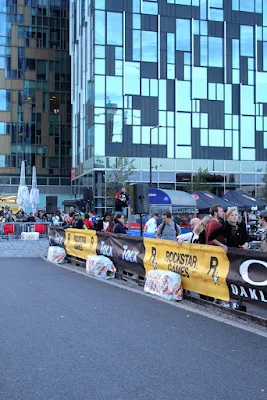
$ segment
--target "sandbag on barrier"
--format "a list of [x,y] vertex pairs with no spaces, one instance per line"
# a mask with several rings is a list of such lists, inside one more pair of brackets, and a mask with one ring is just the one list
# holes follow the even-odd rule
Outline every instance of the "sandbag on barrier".
[[87,256],[86,265],[86,270],[87,274],[104,279],[110,279],[115,277],[115,275],[116,269],[112,261],[108,258],[104,256]]
[[52,262],[59,263],[59,264],[63,263],[65,258],[66,254],[65,250],[63,248],[54,246],[50,246],[48,250],[48,252],[47,259]]
[[30,241],[35,240],[39,240],[39,233],[37,232],[22,232],[21,235],[21,240],[25,240]]
[[179,274],[169,271],[157,270],[153,270],[148,273],[145,284],[144,291],[148,293],[157,295],[164,299],[169,300],[179,301],[183,299],[183,291],[181,277]]

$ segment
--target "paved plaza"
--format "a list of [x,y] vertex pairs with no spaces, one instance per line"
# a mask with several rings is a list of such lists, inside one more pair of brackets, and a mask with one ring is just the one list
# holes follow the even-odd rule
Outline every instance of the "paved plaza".
[[13,240],[0,240],[0,258],[5,257],[39,257],[43,250],[49,247],[48,239],[41,239],[38,241],[24,241],[19,239]]

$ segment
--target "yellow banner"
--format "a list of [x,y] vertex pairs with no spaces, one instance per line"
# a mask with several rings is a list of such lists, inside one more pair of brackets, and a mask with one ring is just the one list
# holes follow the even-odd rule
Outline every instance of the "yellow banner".
[[97,238],[96,231],[76,229],[66,229],[65,245],[66,253],[75,257],[86,260],[88,255],[96,255],[97,242]]
[[172,271],[179,273],[182,277],[183,288],[187,290],[215,298],[229,301],[229,290],[226,282],[226,278],[229,271],[230,264],[227,256],[223,249],[215,246],[211,246],[190,244],[184,244],[180,246],[174,242],[170,241],[155,239],[144,238],[145,251],[144,266],[146,270],[146,274],[151,270],[155,269]]

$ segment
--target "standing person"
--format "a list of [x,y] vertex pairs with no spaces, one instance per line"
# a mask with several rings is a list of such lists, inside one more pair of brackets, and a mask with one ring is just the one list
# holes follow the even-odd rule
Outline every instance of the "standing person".
[[248,216],[248,221],[251,228],[252,228],[256,227],[257,221],[257,217],[254,210],[251,210]]
[[111,218],[111,215],[107,213],[105,213],[103,217],[103,218],[98,221],[97,220],[96,227],[96,231],[107,232],[109,231],[109,227]]
[[267,252],[267,210],[263,210],[260,214],[259,221],[260,224],[264,230],[264,231],[261,236],[261,251]]
[[89,214],[89,219],[93,224],[94,226],[96,222],[96,217],[97,219],[95,212],[91,210],[88,214]]
[[159,218],[159,214],[157,213],[155,213],[154,216],[149,219],[146,223],[144,228],[144,232],[151,233],[157,233],[157,222]]
[[124,187],[122,187],[120,194],[121,198],[123,211],[123,215],[127,216],[128,206],[129,197],[127,193],[127,189]]
[[77,229],[83,229],[83,224],[84,226],[83,220],[79,213],[75,213],[73,217],[72,224],[72,228]]
[[75,214],[75,210],[73,206],[71,208],[70,206],[69,213],[69,218],[73,218],[74,214]]
[[157,231],[156,237],[161,239],[166,240],[176,241],[176,237],[181,234],[181,230],[180,226],[176,223],[172,221],[172,216],[171,212],[167,212],[162,214],[162,223],[159,227]]
[[117,214],[115,218],[115,225],[113,229],[113,233],[117,233],[126,234],[126,229],[124,225],[124,215],[120,214]]
[[115,215],[122,214],[123,214],[123,201],[122,201],[120,193],[116,193],[115,198],[115,206],[114,204],[115,208]]
[[34,213],[30,213],[29,218],[28,216],[27,222],[35,222],[35,218],[33,214]]
[[210,214],[212,218],[208,225],[206,229],[206,244],[219,246],[223,248],[226,252],[227,251],[227,247],[223,244],[223,237],[224,236],[220,235],[212,240],[209,239],[209,237],[215,230],[219,229],[222,225],[220,221],[221,220],[223,220],[224,216],[224,211],[221,205],[215,205],[210,207]]
[[224,241],[225,245],[223,245],[226,251],[230,247],[248,249],[249,241],[246,226],[243,222],[239,222],[239,216],[237,208],[233,207],[230,207],[225,214],[226,220],[223,224],[211,233],[208,238],[209,241],[212,241],[222,236]]
[[92,221],[90,220],[89,215],[90,214],[86,213],[84,215],[84,223],[85,227],[89,230],[93,230],[92,229],[94,225]]
[[203,218],[201,222],[202,222],[203,228],[202,232],[200,233],[198,243],[201,244],[206,244],[206,231],[207,227],[210,222],[212,218],[210,215],[208,215]]

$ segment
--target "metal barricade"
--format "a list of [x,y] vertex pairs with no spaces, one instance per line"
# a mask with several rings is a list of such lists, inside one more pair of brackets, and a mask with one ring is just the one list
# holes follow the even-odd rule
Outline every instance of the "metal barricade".
[[21,238],[21,233],[24,232],[35,232],[39,233],[39,237],[42,238],[48,238],[49,228],[50,225],[51,227],[51,222],[15,222],[1,223],[0,221],[0,240],[4,240],[19,239]]

